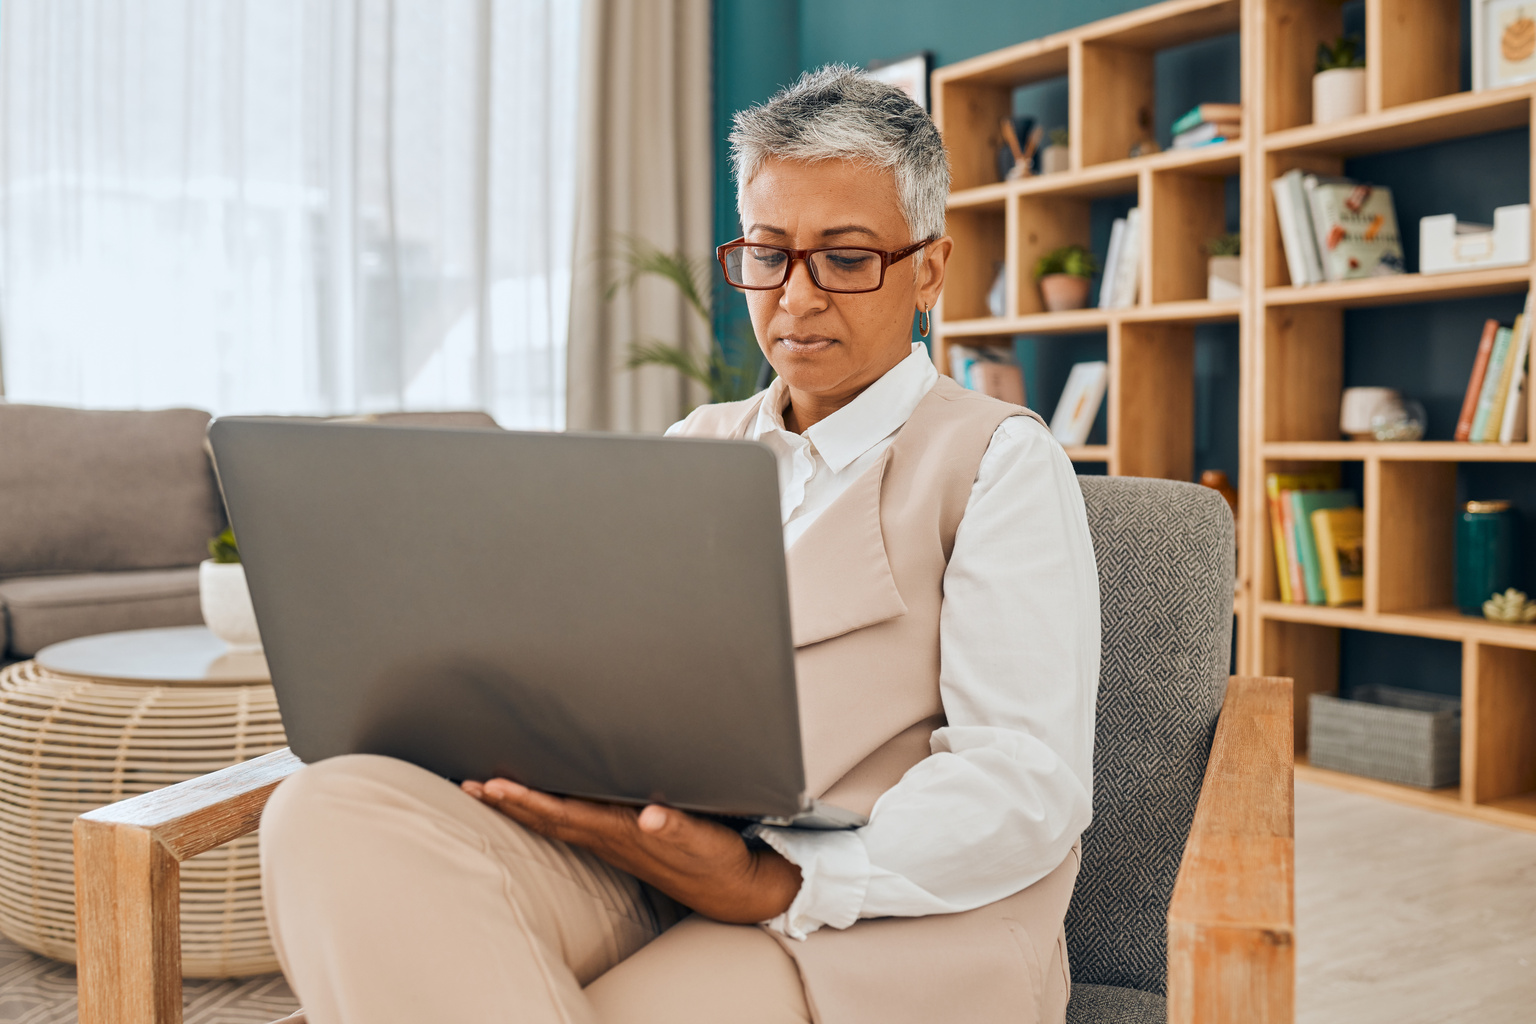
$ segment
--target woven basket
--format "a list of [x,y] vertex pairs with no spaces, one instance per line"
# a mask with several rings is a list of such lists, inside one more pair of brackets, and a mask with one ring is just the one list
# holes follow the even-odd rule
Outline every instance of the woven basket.
[[[72,820],[83,812],[256,757],[286,745],[274,693],[268,684],[207,685],[106,683],[52,672],[29,660],[0,670],[0,932],[30,950],[71,963],[76,960],[72,839]],[[189,978],[246,976],[277,970],[262,908],[256,835],[248,836],[181,864],[182,973]]]
[[1461,702],[1455,697],[1385,686],[1361,686],[1349,700],[1323,694],[1310,695],[1308,738],[1310,763],[1315,766],[1423,788],[1437,788],[1458,783],[1460,770]]

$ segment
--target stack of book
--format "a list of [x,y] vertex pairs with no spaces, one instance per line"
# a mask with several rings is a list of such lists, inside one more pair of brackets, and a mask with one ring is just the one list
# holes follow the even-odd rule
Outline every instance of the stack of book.
[[1321,176],[1293,170],[1271,182],[1282,241],[1292,284],[1300,286],[1355,278],[1404,274],[1403,253],[1390,189],[1358,183],[1347,178]]
[[1108,364],[1102,360],[1075,364],[1072,368],[1050,422],[1051,433],[1061,445],[1069,447],[1086,444],[1107,390]]
[[1508,444],[1526,440],[1528,429],[1528,404],[1525,395],[1532,323],[1531,299],[1528,295],[1526,311],[1509,327],[1490,319],[1485,324],[1454,435],[1455,441]]
[[1241,104],[1225,103],[1203,103],[1176,120],[1172,127],[1172,149],[1185,149],[1212,144],[1241,137]]
[[1142,248],[1141,231],[1141,216],[1139,208],[1131,208],[1125,218],[1117,218],[1113,223],[1100,287],[1099,309],[1129,308],[1136,304],[1138,294]]
[[1011,351],[988,348],[984,349],[952,344],[949,349],[951,376],[958,383],[965,387],[1016,405],[1027,406],[1025,385],[1021,369]]
[[1336,606],[1362,603],[1363,595],[1363,513],[1353,492],[1339,488],[1338,469],[1304,473],[1267,473],[1266,486],[1281,601],[1287,603]]

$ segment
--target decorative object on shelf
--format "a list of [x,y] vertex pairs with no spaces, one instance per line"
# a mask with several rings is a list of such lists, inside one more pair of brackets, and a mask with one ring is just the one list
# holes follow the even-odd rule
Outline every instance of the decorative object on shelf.
[[1097,269],[1093,253],[1080,245],[1069,245],[1054,250],[1039,258],[1033,273],[1039,286],[1043,303],[1050,312],[1080,309],[1087,306],[1091,277]]
[[1306,591],[1297,547],[1293,516],[1292,492],[1332,490],[1338,487],[1340,478],[1339,469],[1335,467],[1304,473],[1267,473],[1265,480],[1272,542],[1275,552],[1276,575],[1281,602],[1293,604],[1306,604]]
[[1156,140],[1151,111],[1150,107],[1143,106],[1139,109],[1137,115],[1137,122],[1139,134],[1138,140],[1129,147],[1127,156],[1133,158],[1150,155],[1161,152],[1162,148]]
[[996,269],[993,280],[987,295],[987,306],[990,314],[994,317],[1003,317],[1006,313],[1006,275],[1007,269],[1006,262],[996,262]]
[[1108,364],[1103,361],[1077,363],[1072,367],[1050,424],[1053,436],[1064,446],[1079,446],[1086,443],[1107,389]]
[[1047,135],[1049,142],[1040,152],[1040,171],[1041,175],[1066,172],[1070,169],[1070,137],[1067,127],[1051,128]]
[[1242,294],[1241,234],[1229,233],[1208,240],[1205,247],[1208,258],[1208,301],[1231,301],[1240,299]]
[[1527,0],[1472,0],[1473,63],[1472,86],[1474,90],[1497,88],[1536,79],[1536,5]]
[[1008,181],[1029,175],[1030,171],[1022,139],[1035,137],[1035,122],[1032,117],[1020,116],[1012,118],[1000,118],[997,137],[996,154],[998,181]]
[[1365,56],[1357,36],[1340,36],[1333,44],[1319,43],[1313,80],[1313,123],[1321,125],[1363,114],[1366,108]]
[[1461,702],[1458,698],[1429,692],[1384,686],[1357,686],[1349,700],[1317,692],[1309,697],[1308,747],[1311,765],[1427,789],[1454,785],[1460,778],[1461,746]]
[[1139,292],[1141,261],[1143,250],[1141,235],[1142,220],[1139,206],[1129,210],[1125,218],[1117,218],[1112,226],[1104,271],[1101,281],[1098,307],[1102,309],[1130,308],[1136,304]]
[[199,563],[199,593],[202,616],[210,631],[234,651],[260,651],[261,640],[243,568],[232,531],[227,529],[207,543],[212,558]]
[[1207,469],[1201,473],[1199,483],[1203,486],[1217,491],[1227,503],[1235,518],[1238,512],[1238,494],[1225,471],[1213,469]]
[[949,348],[950,376],[962,386],[1022,407],[1027,404],[1025,384],[1021,369],[1011,349],[983,348],[952,344]]
[[1363,510],[1357,507],[1318,509],[1311,516],[1325,601],[1330,608],[1363,602],[1364,538]]
[[1455,528],[1455,596],[1457,607],[1467,615],[1480,615],[1486,600],[1515,586],[1518,563],[1518,517],[1508,500],[1467,501],[1458,516]]
[[1340,433],[1350,440],[1375,440],[1371,422],[1378,412],[1385,412],[1402,407],[1402,397],[1395,389],[1380,387],[1353,387],[1345,389],[1342,395],[1340,411]]
[[1530,262],[1531,206],[1527,203],[1495,208],[1493,225],[1458,221],[1454,214],[1427,216],[1420,219],[1419,273],[1428,275],[1525,264]]
[[931,51],[922,51],[890,59],[871,61],[865,68],[871,77],[900,89],[925,110],[930,110],[930,77],[935,57]]
[[1484,602],[1482,608],[1484,617],[1492,621],[1517,624],[1528,624],[1536,622],[1536,602],[1531,601],[1525,593],[1514,588],[1508,588],[1502,593],[1494,595]]
[[1415,400],[1403,399],[1398,405],[1379,406],[1371,416],[1370,425],[1371,436],[1378,442],[1412,442],[1422,440],[1427,429],[1427,414],[1423,404]]

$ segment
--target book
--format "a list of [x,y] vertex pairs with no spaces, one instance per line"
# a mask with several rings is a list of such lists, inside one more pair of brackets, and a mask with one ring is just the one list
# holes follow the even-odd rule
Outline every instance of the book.
[[1021,368],[1016,364],[983,360],[972,365],[970,373],[973,390],[1011,404],[1022,406],[1026,405],[1025,387]]
[[1174,121],[1170,132],[1175,135],[1185,132],[1203,123],[1220,122],[1241,122],[1242,105],[1238,103],[1204,103],[1197,106]]
[[1113,309],[1114,291],[1113,284],[1115,280],[1119,261],[1122,253],[1126,222],[1125,218],[1116,218],[1113,222],[1105,261],[1100,283],[1098,307],[1102,309]]
[[1508,356],[1512,337],[1512,328],[1502,327],[1498,328],[1481,389],[1469,439],[1474,442],[1480,442],[1484,435],[1490,418],[1498,380],[1502,374],[1504,364]]
[[1494,386],[1494,394],[1488,417],[1481,435],[1474,435],[1475,439],[1485,443],[1497,443],[1502,428],[1508,397],[1513,380],[1515,368],[1523,354],[1519,350],[1520,340],[1527,335],[1524,314],[1517,317],[1511,331],[1510,344],[1497,381],[1489,380],[1484,386]]
[[1171,149],[1185,149],[1227,140],[1239,138],[1241,133],[1240,124],[1235,122],[1205,122],[1172,136]]
[[1295,507],[1291,497],[1296,491],[1281,491],[1280,504],[1282,516],[1282,527],[1285,543],[1286,567],[1292,604],[1307,604],[1304,578],[1299,553],[1294,515]]
[[1135,306],[1138,296],[1142,247],[1141,232],[1141,214],[1138,207],[1133,207],[1127,213],[1121,248],[1117,260],[1115,277],[1111,284],[1112,294],[1112,305],[1106,308],[1122,309]]
[[1454,441],[1465,442],[1470,439],[1472,425],[1493,345],[1499,326],[1496,320],[1490,319],[1485,322],[1461,410],[1454,433]]
[[1308,197],[1314,233],[1324,275],[1328,281],[1401,274],[1405,269],[1391,189],[1307,174],[1302,180]]
[[1293,511],[1296,549],[1301,567],[1307,605],[1323,605],[1326,599],[1321,576],[1317,545],[1311,515],[1321,509],[1347,508],[1356,505],[1355,493],[1347,490],[1298,490],[1290,492]]
[[1300,287],[1321,282],[1323,278],[1308,206],[1304,190],[1302,171],[1293,170],[1270,182],[1292,286]]
[[1270,522],[1272,543],[1275,550],[1276,566],[1281,602],[1292,603],[1289,562],[1282,510],[1281,494],[1285,491],[1301,489],[1326,489],[1337,488],[1339,481],[1339,471],[1335,469],[1300,473],[1267,473],[1265,479],[1265,486]]
[[1514,355],[1511,363],[1510,386],[1507,393],[1499,432],[1497,438],[1498,443],[1509,444],[1517,439],[1524,440],[1524,431],[1528,417],[1525,389],[1528,378],[1528,360],[1533,323],[1532,319],[1531,294],[1528,294],[1525,312],[1518,318],[1514,332]]
[[1363,511],[1357,507],[1314,510],[1311,518],[1326,605],[1334,607],[1350,604],[1360,604],[1363,600]]
[[1072,368],[1050,423],[1051,432],[1062,446],[1085,445],[1107,388],[1108,365],[1103,361],[1076,363]]

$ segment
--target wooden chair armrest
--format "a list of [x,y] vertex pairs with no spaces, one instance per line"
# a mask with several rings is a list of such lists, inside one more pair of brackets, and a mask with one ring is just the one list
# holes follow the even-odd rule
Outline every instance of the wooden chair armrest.
[[76,899],[79,1013],[80,1024],[180,1024],[182,1017],[179,900],[179,862],[255,831],[265,804],[275,787],[303,764],[285,748],[204,776],[124,800],[79,816],[73,826]]
[[1184,852],[1168,915],[1168,1021],[1172,1024],[1291,1024],[1294,1018],[1294,821],[1292,683],[1290,679],[1234,677],[1229,681],[1190,835]]

